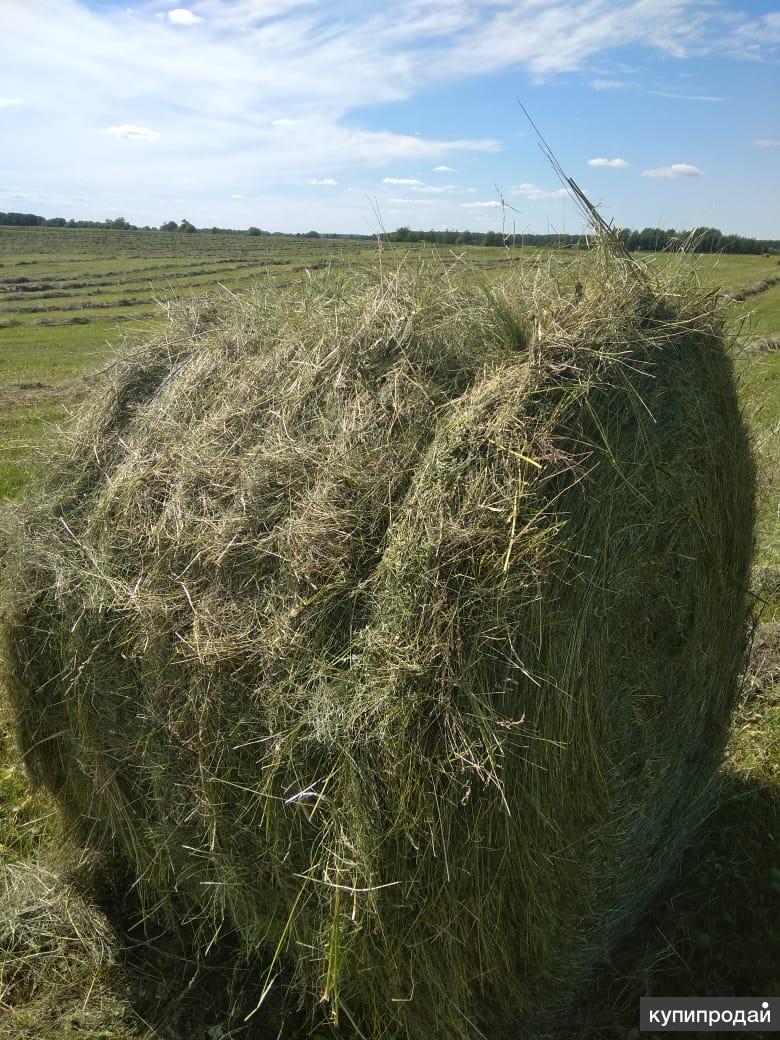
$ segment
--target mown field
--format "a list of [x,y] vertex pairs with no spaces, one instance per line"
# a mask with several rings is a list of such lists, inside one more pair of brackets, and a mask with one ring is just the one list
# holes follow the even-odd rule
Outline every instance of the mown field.
[[[755,583],[761,624],[723,772],[723,796],[703,835],[638,930],[603,969],[591,999],[576,1012],[568,1036],[637,1038],[639,995],[780,995],[780,946],[776,924],[780,898],[780,858],[777,853],[780,812],[780,526],[775,469],[780,425],[780,269],[776,256],[691,256],[684,260],[706,282],[735,296],[734,315],[743,322],[744,347],[739,365],[745,404],[763,454],[764,482]],[[260,236],[0,228],[0,502],[20,495],[40,466],[39,449],[89,390],[89,374],[105,362],[126,333],[152,324],[167,299],[211,292],[239,292],[267,278],[293,283],[319,267],[376,264],[376,242]],[[0,1040],[61,1038],[166,1039],[155,1023],[162,1014],[152,998],[153,955],[146,960],[147,981],[141,985],[114,969],[97,968],[76,941],[61,948],[52,941],[56,962],[47,979],[38,979],[36,956],[46,966],[51,950],[31,951],[30,980],[21,985],[5,976],[2,965],[10,927],[0,912]],[[6,884],[35,857],[51,859],[58,834],[51,807],[40,794],[31,795],[6,730],[0,750],[0,855],[6,866]],[[228,1040],[209,1017],[209,994],[198,1004],[197,987],[183,985],[178,1015],[183,1035],[194,1040]],[[540,262],[533,251],[459,247],[451,252],[489,275],[507,264]],[[416,262],[430,246],[384,246],[383,256]],[[663,265],[679,260],[666,255],[648,255],[647,262]],[[564,271],[568,255],[562,250],[552,258]]]

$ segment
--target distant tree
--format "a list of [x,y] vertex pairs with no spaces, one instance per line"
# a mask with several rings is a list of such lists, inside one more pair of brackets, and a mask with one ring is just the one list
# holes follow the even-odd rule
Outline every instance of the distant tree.
[[178,226],[176,222],[171,220],[162,224],[160,227],[160,231],[173,232],[178,230]]
[[32,214],[13,212],[0,213],[0,224],[8,226],[41,226],[44,222],[44,218],[38,215]]
[[184,217],[178,227],[178,231],[186,233],[193,233],[197,230],[195,226]]
[[247,233],[251,236],[259,236],[264,233],[259,228],[254,226],[250,226]]
[[305,233],[302,237],[310,238],[315,239],[321,237],[319,232],[313,230]]
[[718,229],[709,227],[697,227],[691,234],[695,250],[699,252],[708,253],[721,251],[724,245],[722,232]]

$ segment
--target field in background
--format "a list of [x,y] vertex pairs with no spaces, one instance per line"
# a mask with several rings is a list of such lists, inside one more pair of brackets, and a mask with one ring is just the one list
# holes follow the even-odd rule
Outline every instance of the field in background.
[[[158,301],[219,289],[239,291],[267,277],[291,283],[321,266],[376,264],[376,242],[238,235],[0,228],[0,501],[18,496],[38,465],[34,451],[89,388],[84,376],[101,365],[125,332],[154,322]],[[574,1035],[621,1038],[636,1037],[638,994],[778,994],[778,951],[772,947],[772,926],[780,897],[780,875],[776,849],[780,784],[780,717],[777,694],[780,671],[780,532],[776,492],[768,489],[762,509],[758,563],[767,604],[758,651],[735,724],[724,775],[724,798],[707,834],[687,858],[667,892],[599,980],[598,999],[583,1012],[589,1024]],[[737,296],[746,286],[754,289],[734,310],[747,318],[747,335],[755,340],[743,363],[743,391],[759,437],[766,443],[780,431],[780,268],[777,257],[725,256],[686,257],[704,280]],[[33,854],[51,832],[50,811],[44,799],[32,798],[5,739],[0,750],[0,858],[9,861]],[[3,1032],[3,1007],[0,1001],[0,1037],[36,1037],[75,1037],[93,1036],[65,1022],[45,1025],[22,1007],[14,1011],[11,1032]],[[538,252],[484,247],[438,248],[438,255],[464,256],[489,272],[509,263],[538,263]],[[433,253],[431,245],[384,246],[384,256],[415,259]],[[121,1040],[141,1034],[115,1027],[103,1034]],[[668,264],[672,256],[643,254],[651,264]],[[569,254],[560,250],[553,259],[565,266]],[[62,1009],[49,1007],[51,1023]]]

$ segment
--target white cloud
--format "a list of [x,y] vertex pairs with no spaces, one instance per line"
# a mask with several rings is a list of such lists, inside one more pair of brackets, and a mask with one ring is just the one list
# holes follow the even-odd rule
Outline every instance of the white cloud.
[[679,100],[710,103],[722,102],[726,100],[723,96],[689,94],[667,90],[657,89],[646,89],[637,84],[624,81],[601,79],[597,79],[590,82],[591,89],[598,91],[621,90],[632,90],[643,95]]
[[726,99],[720,96],[700,95],[692,95],[659,90],[648,90],[644,92],[649,95],[670,99],[684,100],[700,102],[716,103],[725,101]]
[[434,172],[456,172],[454,168],[446,165],[438,165],[433,168]]
[[722,40],[723,49],[734,56],[751,59],[759,59],[773,48],[780,44],[780,12],[775,11],[753,18],[737,15],[731,17],[727,35]]
[[[330,128],[330,133],[346,134],[354,139],[364,140],[369,146],[368,150],[359,156],[363,161],[376,163],[385,159],[431,159],[444,153],[469,151],[495,153],[501,149],[501,144],[497,140],[489,138],[443,140],[396,134],[384,131],[345,131],[340,127]],[[339,154],[340,161],[345,162],[345,155]]]
[[231,195],[231,198],[236,199],[243,199],[245,195],[235,193]]
[[616,90],[625,89],[630,85],[627,82],[623,81],[603,79],[597,79],[590,82],[591,89],[598,91]]
[[631,165],[622,158],[608,158],[598,157],[587,160],[587,164],[592,167],[599,167],[618,169],[626,169]]
[[442,194],[462,193],[468,190],[476,190],[474,189],[465,189],[455,185],[448,184],[441,186],[412,186],[411,190],[419,193]]
[[502,203],[497,200],[491,200],[489,201],[481,201],[459,204],[464,208],[471,208],[475,209],[482,208],[502,208]]
[[405,178],[385,177],[382,181],[383,184],[420,187],[424,183],[416,179]]
[[441,200],[416,199],[397,198],[393,197],[388,199],[391,204],[416,205],[429,206],[440,201]]
[[703,176],[703,172],[695,166],[683,163],[677,163],[643,171],[642,176],[650,178],[695,178]]
[[270,20],[297,13],[301,9],[312,6],[312,0],[198,0],[197,9],[202,16],[222,32],[250,32]]
[[191,10],[184,8],[178,8],[167,11],[168,20],[171,24],[187,26],[203,21],[201,17],[195,14]]
[[18,106],[23,104],[22,99],[18,98],[9,98],[0,96],[0,108],[11,107]]
[[307,181],[308,185],[330,186],[334,186],[338,184],[337,180],[330,178],[312,178]]
[[[502,144],[470,122],[458,138],[384,130],[391,106],[411,102],[423,92],[458,85],[465,93],[469,79],[518,68],[537,80],[577,69],[585,82],[600,74],[606,83],[633,82],[640,72],[617,65],[618,48],[634,48],[645,57],[705,54],[711,68],[725,51],[765,57],[774,22],[701,0],[483,0],[379,0],[371,4],[330,5],[310,0],[191,0],[192,9],[148,1],[129,13],[122,4],[91,0],[0,0],[0,69],[7,102],[23,98],[36,120],[3,155],[4,178],[48,198],[91,200],[76,216],[101,216],[115,206],[138,224],[169,216],[170,188],[183,168],[196,179],[187,216],[207,226],[235,216],[238,206],[229,198],[235,184],[251,186],[252,206],[265,205],[274,227],[295,226],[302,216],[295,188],[319,170],[327,170],[344,185],[376,183],[390,170],[436,171],[436,184],[455,169],[471,169],[468,158],[500,152]],[[307,193],[307,223],[323,213],[323,226],[353,231],[363,218],[365,199],[330,191]],[[486,199],[493,178],[483,162],[484,181],[472,180]],[[190,25],[170,19],[173,11],[187,11],[200,22]],[[447,193],[425,192],[420,197],[448,199]],[[610,61],[602,70],[594,59],[606,53]],[[550,198],[540,188],[525,198]],[[133,139],[134,163],[126,162]],[[117,136],[132,141],[120,148]]]
[[567,197],[568,193],[565,188],[550,190],[542,189],[531,183],[525,182],[510,188],[511,193],[531,200],[561,198]]
[[700,13],[696,0],[625,0],[619,3],[608,3],[603,0],[584,0],[545,3],[541,0],[526,0],[524,2],[481,5],[483,15],[473,32],[463,32],[441,60],[451,74],[496,71],[518,65],[525,67],[537,79],[580,69],[596,54],[635,44],[678,58],[704,51],[722,34],[722,26],[716,10],[708,17]]
[[104,132],[108,135],[123,139],[152,141],[157,140],[162,136],[160,132],[146,127],[129,124],[109,126]]
[[756,146],[763,148],[769,148],[780,147],[780,139],[769,139],[763,138],[761,139],[755,139],[752,143]]

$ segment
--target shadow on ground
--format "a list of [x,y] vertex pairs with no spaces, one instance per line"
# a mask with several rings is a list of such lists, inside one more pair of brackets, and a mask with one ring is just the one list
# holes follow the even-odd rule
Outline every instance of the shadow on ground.
[[698,843],[688,851],[663,895],[655,901],[633,933],[619,946],[610,962],[599,971],[593,993],[578,1010],[562,1034],[568,1037],[617,1038],[638,1037],[639,1001],[640,996],[780,996],[780,932],[776,924],[780,907],[780,859],[777,852],[780,833],[780,790],[726,774],[720,803],[709,819]]

